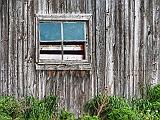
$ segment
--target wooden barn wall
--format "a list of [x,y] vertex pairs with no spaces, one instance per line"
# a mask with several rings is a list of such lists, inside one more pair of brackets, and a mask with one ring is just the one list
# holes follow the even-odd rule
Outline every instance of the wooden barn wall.
[[[160,76],[160,0],[0,0],[0,95],[13,95],[18,98],[27,95],[33,95],[41,98],[47,95],[58,95],[60,98],[59,106],[64,106],[73,111],[78,115],[82,110],[83,103],[98,92],[107,89],[110,94],[119,95],[127,97],[134,96],[142,96],[146,93],[143,89],[146,84],[155,84],[159,82]],[[42,14],[65,13],[89,13],[93,15],[93,48],[92,56],[93,60],[92,67],[93,67],[92,71],[37,71],[35,68],[35,51],[34,28],[34,14]]]

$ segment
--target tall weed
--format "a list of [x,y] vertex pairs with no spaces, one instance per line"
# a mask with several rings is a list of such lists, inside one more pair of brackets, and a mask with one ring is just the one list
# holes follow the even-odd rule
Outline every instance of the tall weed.
[[18,118],[17,119],[22,117],[22,113],[21,109],[22,107],[18,101],[13,97],[9,96],[0,96],[0,120],[7,119],[5,120],[14,119]]
[[53,96],[48,96],[41,100],[39,100],[33,97],[27,97],[26,100],[26,110],[24,112],[24,118],[27,120],[48,120],[52,119],[53,115],[53,114],[57,109],[57,97]]

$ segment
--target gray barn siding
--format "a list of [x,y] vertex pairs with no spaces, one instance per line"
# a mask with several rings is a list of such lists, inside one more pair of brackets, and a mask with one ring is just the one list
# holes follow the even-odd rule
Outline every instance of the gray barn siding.
[[[18,98],[27,95],[33,95],[41,98],[47,95],[58,95],[60,98],[59,106],[65,106],[72,111],[74,111],[77,115],[81,113],[83,104],[87,100],[101,90],[108,89],[109,94],[121,95],[126,97],[135,96],[143,96],[145,93],[142,88],[147,84],[155,84],[159,82],[160,76],[160,1],[158,0],[0,0],[0,95],[13,95]],[[35,50],[34,27],[34,13],[44,14],[63,13],[89,13],[93,15],[93,48],[92,56],[93,62],[91,71],[36,71],[35,66]]]

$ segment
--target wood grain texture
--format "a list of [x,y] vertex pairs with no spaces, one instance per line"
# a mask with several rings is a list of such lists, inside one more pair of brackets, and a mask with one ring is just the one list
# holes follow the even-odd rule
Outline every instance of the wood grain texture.
[[[40,99],[47,95],[56,95],[60,97],[59,105],[65,107],[73,112],[78,116],[82,111],[83,104],[90,98],[98,92],[107,89],[110,95],[115,95],[124,96],[128,98],[132,96],[139,97],[143,97],[146,93],[144,89],[149,84],[154,85],[159,83],[160,75],[160,6],[160,0],[81,0],[0,0],[0,95],[13,95],[19,98],[28,95],[32,95],[37,97]],[[36,14],[46,14],[48,15],[57,14],[92,14],[92,33],[91,52],[92,50],[91,68],[84,70],[61,70],[53,71],[52,69],[48,70],[36,70],[35,61],[36,63],[36,45],[34,35],[34,18]]]

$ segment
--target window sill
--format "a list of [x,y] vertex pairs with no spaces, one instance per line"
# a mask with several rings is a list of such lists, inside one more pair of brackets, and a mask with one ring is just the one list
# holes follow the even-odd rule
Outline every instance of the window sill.
[[58,63],[53,64],[39,63],[37,63],[36,66],[36,70],[91,70],[91,64],[89,63],[79,63],[73,64],[75,63],[70,63],[56,64]]

